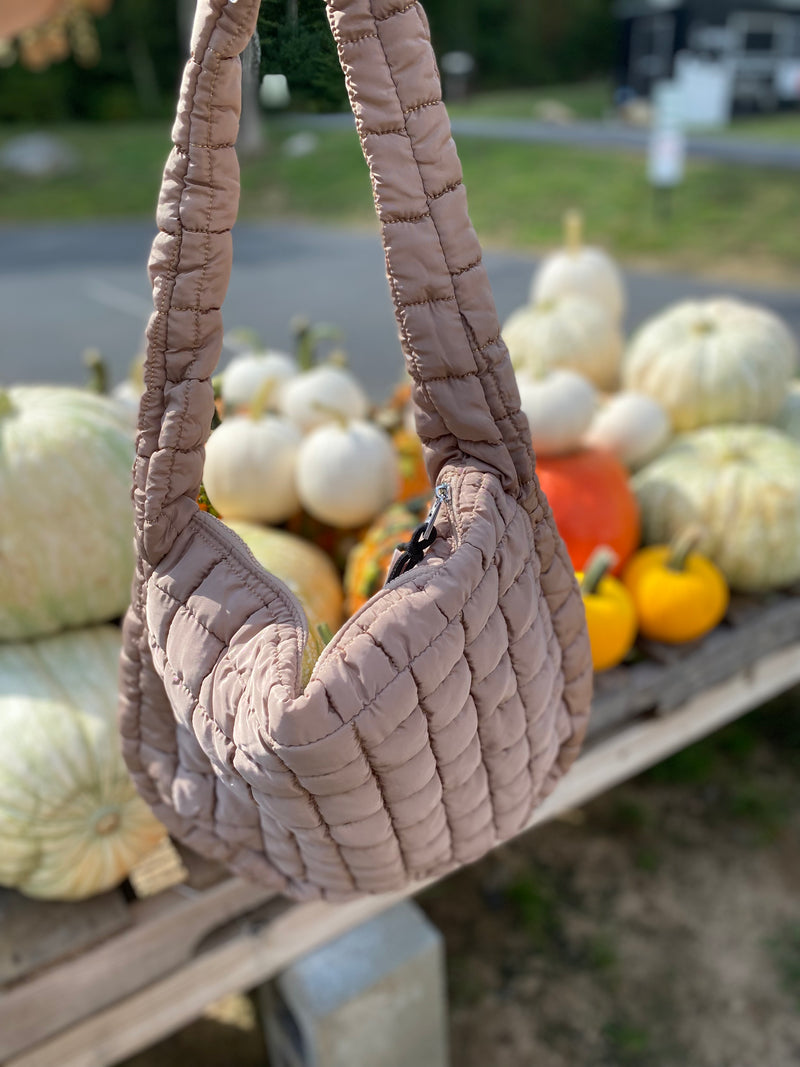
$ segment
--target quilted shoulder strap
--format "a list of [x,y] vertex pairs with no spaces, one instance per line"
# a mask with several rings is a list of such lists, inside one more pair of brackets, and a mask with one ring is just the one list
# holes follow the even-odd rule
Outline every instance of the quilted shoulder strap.
[[[497,472],[505,489],[532,509],[538,505],[528,424],[521,412],[512,368],[503,342],[477,239],[469,221],[461,171],[444,107],[426,19],[420,5],[402,0],[329,0],[328,9],[373,186],[380,221],[392,294],[405,356],[412,378],[418,426],[433,481],[446,462]],[[149,266],[155,306],[147,331],[148,347],[135,476],[139,550],[151,566],[160,561],[193,516],[213,409],[211,378],[223,345],[221,308],[229,280],[232,257],[231,231],[238,208],[239,182],[235,146],[240,105],[241,53],[254,29],[259,0],[200,0],[173,133],[174,147],[167,162],[157,215],[159,234],[153,245]]]
[[497,472],[506,490],[524,501],[532,494],[533,468],[530,429],[520,410],[516,383],[500,329],[479,243],[469,219],[462,172],[444,104],[426,16],[420,4],[401,0],[329,0],[327,7],[362,147],[370,170],[386,258],[389,281],[404,354],[412,379],[418,431],[426,450],[429,472],[435,485],[437,472],[448,462],[469,462]]

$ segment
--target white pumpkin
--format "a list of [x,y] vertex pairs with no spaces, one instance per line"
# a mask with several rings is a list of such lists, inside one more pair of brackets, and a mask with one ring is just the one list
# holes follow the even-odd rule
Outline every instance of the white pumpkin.
[[517,309],[503,325],[502,334],[515,369],[536,376],[553,369],[565,369],[577,372],[601,389],[612,390],[618,381],[623,343],[622,335],[618,326],[600,305],[589,299],[570,294],[556,299]]
[[569,212],[565,217],[565,244],[563,248],[546,256],[532,277],[530,301],[534,304],[559,298],[565,295],[576,295],[594,300],[604,308],[615,322],[619,323],[623,320],[626,309],[626,294],[623,278],[612,257],[604,249],[583,245],[582,218],[579,212]]
[[775,418],[774,425],[794,439],[800,442],[800,380],[793,380],[789,385],[784,403]]
[[759,422],[772,420],[784,402],[788,383],[797,367],[797,345],[789,329],[769,310],[732,299],[721,298],[707,301],[687,301],[674,305],[642,326],[632,340],[623,362],[623,387],[652,396],[666,408],[677,431],[727,422]]
[[166,833],[135,789],[122,760],[117,725],[118,681],[121,633],[118,627],[98,626],[28,642],[0,644],[0,732],[5,740],[0,749],[0,883],[29,895],[54,900],[78,900],[109,890],[124,880],[136,863],[159,843]]
[[324,363],[300,375],[285,385],[280,394],[280,410],[304,433],[334,418],[363,419],[367,414],[369,401],[359,382],[349,371],[332,363]]
[[111,389],[110,396],[116,401],[128,421],[135,430],[137,424],[141,399],[144,389],[144,353],[135,357],[130,366],[128,376]]
[[705,531],[699,547],[722,570],[732,589],[744,592],[762,592],[800,581],[800,445],[772,427],[731,424],[692,431],[675,438],[662,454],[640,470],[631,480],[641,508],[644,540],[648,543],[670,543],[685,527],[697,525]]
[[300,508],[296,485],[296,463],[301,434],[289,420],[270,413],[257,418],[243,414],[226,417],[211,435],[206,446],[203,480],[204,487],[213,506],[224,518],[277,524],[286,520]]
[[133,568],[131,478],[135,444],[126,418],[112,399],[73,388],[50,386],[17,386],[0,394],[0,640],[22,640],[120,617],[129,603]]
[[589,447],[603,448],[614,453],[623,464],[630,469],[636,469],[653,458],[664,449],[672,434],[672,428],[669,417],[661,404],[653,398],[640,393],[621,392],[611,396],[597,411],[585,436],[584,443]]
[[517,375],[521,409],[527,417],[530,425],[534,450],[539,455],[563,454],[577,448],[592,419],[597,401],[597,393],[594,387],[581,375],[569,370],[551,370],[537,379],[521,373]]
[[398,460],[389,435],[374,424],[361,420],[336,420],[317,427],[303,441],[299,449],[297,467],[297,485],[302,506],[313,518],[339,528],[349,529],[365,525],[397,497],[399,481]]
[[133,430],[137,427],[142,391],[133,381],[126,379],[112,388],[110,396],[118,405],[121,413]]
[[[284,384],[298,374],[299,369],[296,361],[287,353],[271,350],[256,352],[246,352],[234,357],[228,364],[221,375],[220,395],[227,411],[235,412],[249,407],[264,397],[266,391],[271,393],[268,400],[268,407],[275,409],[279,406],[280,391]],[[274,388],[269,390],[270,383]]]

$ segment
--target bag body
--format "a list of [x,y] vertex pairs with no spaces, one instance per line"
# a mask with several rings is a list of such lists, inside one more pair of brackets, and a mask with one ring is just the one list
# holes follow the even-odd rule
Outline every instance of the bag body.
[[392,580],[350,619],[323,651],[304,689],[300,682],[302,652],[308,635],[303,609],[284,585],[260,567],[238,537],[195,505],[214,404],[210,380],[222,347],[221,308],[231,268],[231,233],[238,202],[237,130],[241,52],[253,32],[259,0],[200,0],[158,211],[159,231],[149,260],[155,308],[150,324],[134,478],[138,561],[121,665],[121,727],[124,757],[139,790],[172,834],[199,852],[291,896],[336,898],[389,891],[469,863],[521,829],[576,756],[585,730],[591,697],[592,668],[580,590],[535,476],[530,437],[473,229],[423,10],[407,0],[328,0],[328,12],[372,182],[401,342],[412,382],[416,419],[432,484],[444,486],[436,540],[418,564]]

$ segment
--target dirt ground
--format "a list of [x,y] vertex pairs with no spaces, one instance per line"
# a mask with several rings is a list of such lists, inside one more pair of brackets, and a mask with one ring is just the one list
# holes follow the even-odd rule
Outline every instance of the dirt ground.
[[[453,1067],[798,1067],[800,1055],[800,691],[794,691],[558,822],[541,828],[423,894],[418,901],[445,936],[447,950]],[[127,1063],[127,1067],[254,1067],[267,1063],[251,999],[233,996],[213,1006],[202,1020]]]

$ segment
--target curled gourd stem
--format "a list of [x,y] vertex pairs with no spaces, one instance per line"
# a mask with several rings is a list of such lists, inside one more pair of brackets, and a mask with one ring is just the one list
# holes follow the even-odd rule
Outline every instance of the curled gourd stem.
[[108,370],[107,365],[99,350],[95,348],[88,348],[83,354],[83,361],[89,372],[89,380],[88,387],[90,391],[105,396],[108,392]]
[[564,217],[564,226],[565,244],[567,251],[573,254],[577,254],[581,250],[583,243],[583,218],[581,213],[576,210],[569,210]]
[[606,546],[599,546],[592,554],[587,563],[581,585],[581,591],[584,596],[592,595],[597,592],[600,583],[605,576],[618,562],[618,556],[612,549]]
[[670,546],[670,550],[666,565],[667,569],[678,572],[685,570],[688,557],[697,547],[703,536],[703,531],[700,526],[692,525],[683,530],[673,541]]

